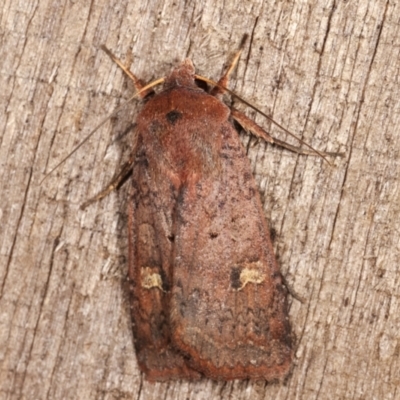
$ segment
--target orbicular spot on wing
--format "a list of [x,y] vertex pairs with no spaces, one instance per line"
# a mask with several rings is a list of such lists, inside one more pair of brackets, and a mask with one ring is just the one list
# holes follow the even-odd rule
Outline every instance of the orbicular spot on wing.
[[234,290],[241,290],[248,284],[261,284],[265,280],[266,276],[264,270],[263,265],[261,261],[245,263],[241,265],[232,267],[231,272],[230,278],[231,286]]
[[141,270],[141,286],[146,289],[157,288],[164,292],[162,279],[160,274],[152,271],[154,270],[150,267],[142,267]]
[[181,118],[183,114],[176,110],[172,110],[166,114],[166,117],[169,123],[173,125],[177,122],[177,120]]

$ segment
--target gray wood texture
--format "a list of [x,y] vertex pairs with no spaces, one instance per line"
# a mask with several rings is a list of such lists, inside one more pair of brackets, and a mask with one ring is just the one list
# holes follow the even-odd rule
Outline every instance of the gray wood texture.
[[[400,3],[381,0],[227,1],[117,1],[5,0],[0,8],[0,353],[0,399],[400,399],[400,241],[400,148],[399,137]],[[318,157],[300,156],[243,135],[271,229],[282,272],[293,289],[305,299],[304,305],[291,297],[290,318],[298,343],[292,375],[282,384],[242,382],[219,383],[205,380],[196,383],[176,382],[153,384],[144,381],[137,368],[130,326],[129,307],[124,286],[127,267],[126,186],[82,212],[78,207],[108,182],[129,154],[130,125],[141,106],[137,101],[97,131],[92,139],[40,185],[40,180],[106,115],[132,93],[132,86],[100,48],[103,43],[132,66],[132,70],[146,81],[166,75],[177,62],[190,56],[200,74],[217,79],[246,31],[251,36],[230,87],[319,150],[346,152],[345,159],[332,159],[332,167]],[[245,112],[278,138],[297,144],[250,109]]]

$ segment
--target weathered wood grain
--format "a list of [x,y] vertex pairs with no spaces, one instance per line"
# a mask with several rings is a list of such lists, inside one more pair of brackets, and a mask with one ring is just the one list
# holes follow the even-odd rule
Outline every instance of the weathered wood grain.
[[[47,0],[14,2],[6,0],[0,8],[0,340],[0,399],[12,399],[333,399],[397,399],[400,395],[400,245],[399,241],[400,211],[400,81],[400,5],[389,1],[225,1],[73,1]],[[100,120],[133,92],[130,83],[100,49],[102,43],[132,64],[132,70],[146,81],[164,75],[185,56],[193,59],[199,73],[216,79],[245,32],[252,35],[231,87],[320,150],[346,151],[346,158],[333,160],[334,168],[316,157],[299,156],[243,136],[275,239],[275,246],[282,270],[293,289],[307,300],[302,304],[291,298],[291,321],[297,337],[296,365],[285,385],[243,382],[217,383],[206,380],[196,383],[176,382],[153,385],[143,381],[136,367],[124,281],[127,267],[126,187],[82,212],[78,206],[104,186],[129,154],[130,127],[141,104],[136,104],[100,129],[90,141],[41,185],[42,176],[61,160]],[[295,143],[257,115],[255,119],[283,140]]]

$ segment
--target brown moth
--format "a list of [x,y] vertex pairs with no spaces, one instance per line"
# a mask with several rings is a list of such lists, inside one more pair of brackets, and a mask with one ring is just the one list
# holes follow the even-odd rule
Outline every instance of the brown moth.
[[165,82],[160,94],[148,93],[154,83],[145,86],[106,49],[105,50],[132,79],[139,95],[148,100],[138,116],[131,159],[111,185],[97,196],[85,203],[83,207],[104,196],[119,185],[128,171],[132,171],[132,183],[129,201],[129,275],[134,338],[139,367],[149,380],[192,379],[206,377],[216,380],[251,379],[281,380],[290,372],[293,355],[293,340],[288,317],[287,292],[274,255],[270,235],[248,159],[233,124],[234,119],[246,130],[264,140],[305,154],[309,153],[273,138],[243,114],[226,106],[220,99],[227,86],[229,75],[239,57],[239,51],[230,67],[210,93],[197,86],[196,78],[210,81],[196,75],[192,62],[188,59],[174,69],[169,76],[155,83]]
[[[261,128],[251,130],[253,122],[239,112],[231,110],[216,97],[222,93],[217,87],[211,95],[196,85],[193,63],[186,59],[165,79],[163,90],[146,103],[137,118],[131,196],[129,200],[129,273],[134,337],[139,366],[149,380],[194,379],[204,376],[215,380],[256,379],[274,380],[285,377],[289,372],[293,356],[292,337],[288,316],[286,292],[274,254],[269,232],[249,162],[236,130],[232,123],[234,119],[264,139],[272,141]],[[227,82],[227,74],[220,81]]]

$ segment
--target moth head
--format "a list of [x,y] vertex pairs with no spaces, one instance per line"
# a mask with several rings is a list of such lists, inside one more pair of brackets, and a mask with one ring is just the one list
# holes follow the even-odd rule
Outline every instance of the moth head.
[[175,68],[173,70],[169,76],[165,78],[164,87],[165,89],[173,87],[196,87],[195,80],[195,69],[191,59],[187,59],[182,62]]

